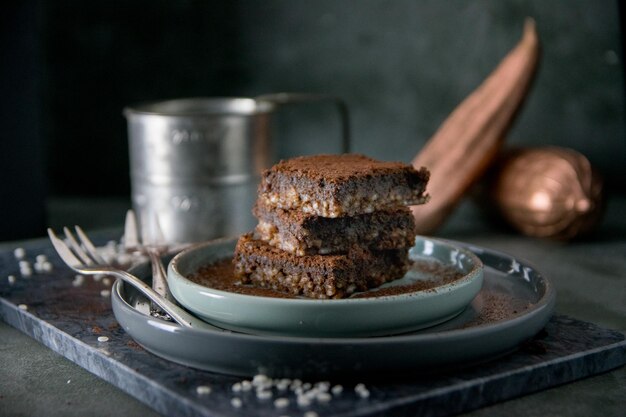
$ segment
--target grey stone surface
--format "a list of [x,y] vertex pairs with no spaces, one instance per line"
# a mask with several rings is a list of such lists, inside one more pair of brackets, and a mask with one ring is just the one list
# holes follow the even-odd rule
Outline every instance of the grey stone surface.
[[49,416],[53,417],[141,415],[147,417],[160,415],[144,404],[76,364],[0,320],[0,416]]

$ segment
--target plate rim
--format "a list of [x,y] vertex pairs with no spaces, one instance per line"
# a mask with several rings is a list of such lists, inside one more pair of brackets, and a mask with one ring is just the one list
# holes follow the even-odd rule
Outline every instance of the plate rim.
[[[236,252],[237,238],[205,242],[176,254],[168,264],[168,280],[171,292],[181,305],[203,320],[218,327],[245,333],[279,335],[292,335],[302,337],[367,337],[410,332],[438,325],[460,314],[471,302],[482,289],[484,264],[474,253],[456,244],[424,236],[417,236],[411,248],[411,258],[415,260],[432,260],[462,275],[456,279],[429,289],[369,297],[334,299],[287,298],[242,294],[217,289],[193,281],[187,277],[199,268],[224,257],[232,258]],[[413,282],[409,273],[403,282]],[[377,289],[372,289],[370,294],[376,294]]]
[[216,239],[200,243],[187,248],[175,255],[169,263],[167,269],[169,282],[171,271],[177,275],[177,279],[187,286],[209,291],[219,297],[228,297],[253,302],[258,301],[261,297],[264,302],[275,304],[306,304],[316,305],[321,303],[338,305],[369,304],[387,303],[402,299],[413,299],[417,300],[434,296],[439,292],[444,292],[451,288],[468,284],[477,279],[476,275],[482,273],[484,268],[482,260],[471,250],[452,241],[424,236],[417,236],[416,239],[425,239],[460,250],[472,260],[473,266],[471,270],[458,280],[425,290],[419,290],[407,293],[374,297],[331,299],[289,298],[265,297],[235,293],[216,289],[202,285],[190,280],[178,271],[178,265],[181,258],[194,251],[203,249],[208,246],[235,241],[236,237]]
[[[187,333],[246,341],[255,341],[260,343],[315,344],[344,346],[348,344],[352,345],[371,344],[381,345],[420,341],[426,342],[444,338],[452,340],[462,338],[467,334],[492,332],[498,329],[516,327],[521,322],[526,322],[541,314],[546,314],[542,328],[553,313],[556,301],[556,292],[551,281],[545,276],[531,263],[522,258],[513,256],[501,251],[447,239],[438,239],[454,242],[479,256],[477,252],[489,254],[516,261],[531,268],[538,276],[544,284],[545,290],[543,294],[531,308],[505,320],[489,323],[478,324],[473,327],[448,329],[430,333],[422,332],[382,336],[330,337],[312,337],[285,335],[244,334],[227,330],[211,329],[183,328],[182,326],[145,315],[130,305],[121,293],[121,288],[124,284],[122,280],[117,279],[113,286],[112,297],[117,304],[136,317],[147,321],[150,326],[161,328],[169,333]],[[489,265],[485,265],[485,273],[487,268],[496,269]]]

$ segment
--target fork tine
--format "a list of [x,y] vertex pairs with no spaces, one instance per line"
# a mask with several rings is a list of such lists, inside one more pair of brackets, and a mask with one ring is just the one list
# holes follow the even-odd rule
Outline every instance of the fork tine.
[[68,245],[68,246],[85,265],[93,265],[94,262],[81,247],[68,227],[64,227],[63,229]]
[[142,245],[145,246],[156,247],[160,245],[165,241],[158,215],[156,212],[147,213],[141,224],[141,231]]
[[124,229],[124,247],[127,249],[137,249],[139,245],[137,218],[133,210],[129,209],[126,214]]
[[139,231],[141,242],[141,246],[149,246],[151,243],[151,232],[150,215],[152,213],[144,212],[140,219],[140,224]]
[[66,264],[72,268],[78,267],[82,263],[72,252],[65,242],[57,236],[51,228],[48,228],[47,231],[52,244],[57,252],[61,258]]
[[154,226],[155,226],[153,230],[153,241],[152,243],[159,246],[164,244],[165,242],[165,237],[161,225],[158,214],[154,212]]
[[95,246],[92,242],[88,237],[81,227],[76,225],[75,228],[76,232],[81,243],[85,250],[97,264],[104,264],[106,263],[100,255],[97,250]]

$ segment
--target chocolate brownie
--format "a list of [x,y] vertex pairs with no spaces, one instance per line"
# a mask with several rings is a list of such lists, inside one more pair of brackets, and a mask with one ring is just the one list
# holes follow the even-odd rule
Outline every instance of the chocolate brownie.
[[430,175],[426,167],[416,171],[411,165],[395,162],[382,162],[357,154],[345,154],[341,155],[320,155],[300,157],[282,161],[263,173],[259,189],[259,198],[269,207],[284,209],[297,210],[304,213],[333,218],[342,216],[369,213],[403,205],[415,205],[425,203],[428,198],[424,191]]
[[377,287],[385,282],[402,277],[409,268],[408,250],[367,251],[357,247],[344,255],[321,255],[297,256],[273,247],[263,241],[254,239],[252,234],[248,233],[241,236],[236,246],[234,259],[235,275],[240,278],[242,283],[311,298],[344,298],[355,292]]
[[414,243],[416,234],[414,218],[410,210],[406,207],[377,211],[370,213],[334,218],[327,218],[300,212],[296,210],[283,210],[269,207],[260,199],[252,211],[259,221],[255,231],[255,238],[266,241],[272,246],[297,255],[329,254],[345,252],[356,245],[375,250],[397,249],[411,247]]

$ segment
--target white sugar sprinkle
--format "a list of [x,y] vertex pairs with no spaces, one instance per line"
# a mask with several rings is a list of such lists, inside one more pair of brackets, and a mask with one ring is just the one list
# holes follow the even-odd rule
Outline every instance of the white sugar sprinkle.
[[332,395],[340,395],[343,391],[343,386],[340,385],[336,385],[331,388]]
[[106,277],[102,279],[102,283],[107,286],[111,284],[111,282],[110,278],[106,278]]
[[303,417],[318,417],[318,414],[314,411],[306,411],[308,412],[304,413]]
[[294,389],[298,387],[302,386],[302,381],[298,379],[294,379],[291,384],[291,389]]
[[316,399],[318,402],[322,402],[324,403],[329,402],[332,398],[331,394],[330,394],[327,392],[320,392],[316,394]]
[[36,272],[40,273],[45,272],[51,272],[53,268],[53,265],[49,262],[48,261],[40,262],[39,261],[34,264],[34,268]]
[[277,398],[274,402],[274,406],[277,408],[284,408],[288,407],[289,403],[289,400],[286,398]]
[[21,247],[17,247],[13,252],[16,259],[23,259],[25,256],[25,249]]
[[98,342],[105,342],[109,341],[109,338],[106,336],[100,336],[97,338]]
[[44,263],[47,261],[47,256],[44,254],[40,254],[36,256],[36,262],[39,263],[43,264]]
[[25,277],[29,277],[32,273],[32,269],[30,263],[27,261],[21,260],[23,261],[19,261],[19,266],[21,275]]
[[71,379],[68,379],[67,382],[67,384],[70,384],[71,383]]
[[267,390],[258,390],[256,393],[257,398],[261,400],[265,400],[270,399],[273,395],[273,393],[271,391]]
[[252,384],[256,386],[265,384],[266,383],[270,380],[269,379],[266,375],[262,374],[258,374],[254,376],[252,380]]
[[75,275],[73,282],[72,280],[72,285],[75,287],[81,286],[84,282],[84,276],[82,275]]
[[206,395],[210,394],[212,390],[210,386],[202,385],[203,386],[198,386],[196,389],[196,391],[198,395]]
[[320,392],[318,389],[314,388],[301,394],[311,400],[315,399]]
[[330,387],[330,383],[329,382],[323,381],[324,382],[319,382],[315,384],[315,387],[321,391],[326,392],[328,391]]
[[[268,400],[280,392],[288,396],[277,396],[273,401],[274,406],[279,409],[288,407],[293,400],[298,407],[305,408],[310,407],[313,402],[321,404],[331,402],[334,396],[338,396],[343,393],[344,387],[339,384],[333,385],[328,381],[321,381],[313,383],[309,382],[304,382],[298,378],[292,380],[287,378],[277,379],[273,379],[264,374],[257,374],[250,380],[243,380],[236,382],[231,386],[232,392],[237,393],[244,391],[248,391],[254,388],[258,400]],[[364,384],[360,383],[354,386],[355,393],[361,398],[366,398],[370,397],[370,392]],[[238,408],[244,405],[240,397],[233,397],[231,400],[231,406]],[[309,411],[302,416],[305,417],[317,417],[318,415],[313,411]],[[290,400],[287,389],[294,394],[294,398]]]
[[28,308],[29,307],[25,304],[20,304],[19,303],[18,308],[22,310],[27,310]]
[[356,394],[362,398],[367,398],[370,396],[370,392],[369,391],[365,386],[364,384],[358,384],[355,386],[355,390]]
[[101,296],[104,297],[109,297],[111,295],[111,291],[109,290],[101,290],[100,293]]
[[9,284],[13,285],[16,281],[16,277],[14,275],[10,275],[7,277]]
[[356,393],[362,398],[367,398],[371,395],[370,394],[369,390],[363,390]]
[[311,398],[310,400],[307,396],[297,396],[296,400],[299,407],[306,407],[310,406],[311,402]]
[[101,281],[104,276],[105,275],[99,274],[97,274],[93,276],[94,281],[98,282]]
[[276,383],[275,386],[279,391],[286,391],[289,386],[289,383],[285,383],[282,381],[280,381]]

